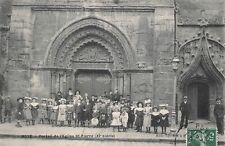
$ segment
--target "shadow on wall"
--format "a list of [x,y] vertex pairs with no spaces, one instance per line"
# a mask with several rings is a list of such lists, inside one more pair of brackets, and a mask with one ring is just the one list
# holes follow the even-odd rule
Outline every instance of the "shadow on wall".
[[39,75],[37,74],[33,74],[31,80],[31,96],[34,97],[34,96],[39,97],[48,97],[49,95],[47,88],[45,88],[41,81],[41,79]]

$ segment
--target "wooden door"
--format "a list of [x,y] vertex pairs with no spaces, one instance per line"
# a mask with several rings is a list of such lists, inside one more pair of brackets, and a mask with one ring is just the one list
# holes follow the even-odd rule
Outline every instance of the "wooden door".
[[190,119],[194,120],[199,119],[208,119],[209,115],[209,89],[207,84],[201,83],[191,83],[188,87],[188,99],[191,105],[191,108]]
[[83,70],[78,72],[77,71],[75,78],[75,90],[80,90],[82,95],[84,95],[84,93],[88,93],[90,95],[88,96],[95,95],[100,96],[98,95],[103,95],[104,91],[109,92],[111,89],[111,75],[108,71],[102,70]]
[[201,119],[208,119],[209,117],[209,89],[208,85],[201,83],[199,83],[198,86],[198,118]]
[[197,108],[198,104],[197,103],[198,99],[197,101],[198,93],[198,87],[196,83],[193,83],[188,86],[188,90],[187,94],[189,103],[191,104],[190,115],[190,119],[194,120],[197,119],[197,112],[198,106]]

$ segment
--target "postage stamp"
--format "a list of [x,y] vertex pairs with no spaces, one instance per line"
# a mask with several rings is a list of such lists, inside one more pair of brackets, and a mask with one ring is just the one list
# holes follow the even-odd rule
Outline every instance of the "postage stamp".
[[186,145],[189,146],[217,146],[217,130],[214,128],[206,128],[202,129],[187,129],[186,141]]

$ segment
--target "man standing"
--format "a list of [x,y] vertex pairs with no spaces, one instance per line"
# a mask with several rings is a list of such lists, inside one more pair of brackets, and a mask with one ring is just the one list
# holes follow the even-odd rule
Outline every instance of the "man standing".
[[[183,125],[186,129],[188,125],[188,121],[190,112],[190,105],[188,101],[187,96],[184,96],[183,101],[180,105],[181,117],[180,128],[178,129],[182,129],[183,127]],[[185,119],[185,124],[184,122]]]
[[221,101],[221,98],[217,98],[216,100],[216,104],[214,108],[214,115],[216,119],[216,123],[218,131],[218,134],[224,135],[224,107]]

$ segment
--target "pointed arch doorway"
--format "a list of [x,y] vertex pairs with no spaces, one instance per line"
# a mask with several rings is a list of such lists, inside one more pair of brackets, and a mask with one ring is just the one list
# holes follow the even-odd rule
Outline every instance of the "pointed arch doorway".
[[179,101],[181,102],[183,96],[187,95],[190,103],[191,104],[190,119],[194,120],[201,119],[210,120],[214,120],[213,110],[215,103],[215,99],[218,97],[223,97],[224,87],[224,65],[225,61],[224,60],[225,48],[217,41],[208,38],[208,34],[205,33],[204,27],[202,33],[198,35],[198,37],[192,40],[188,41],[181,46],[179,50],[179,56],[181,61],[179,71],[180,73],[178,79],[180,92],[180,96]]

